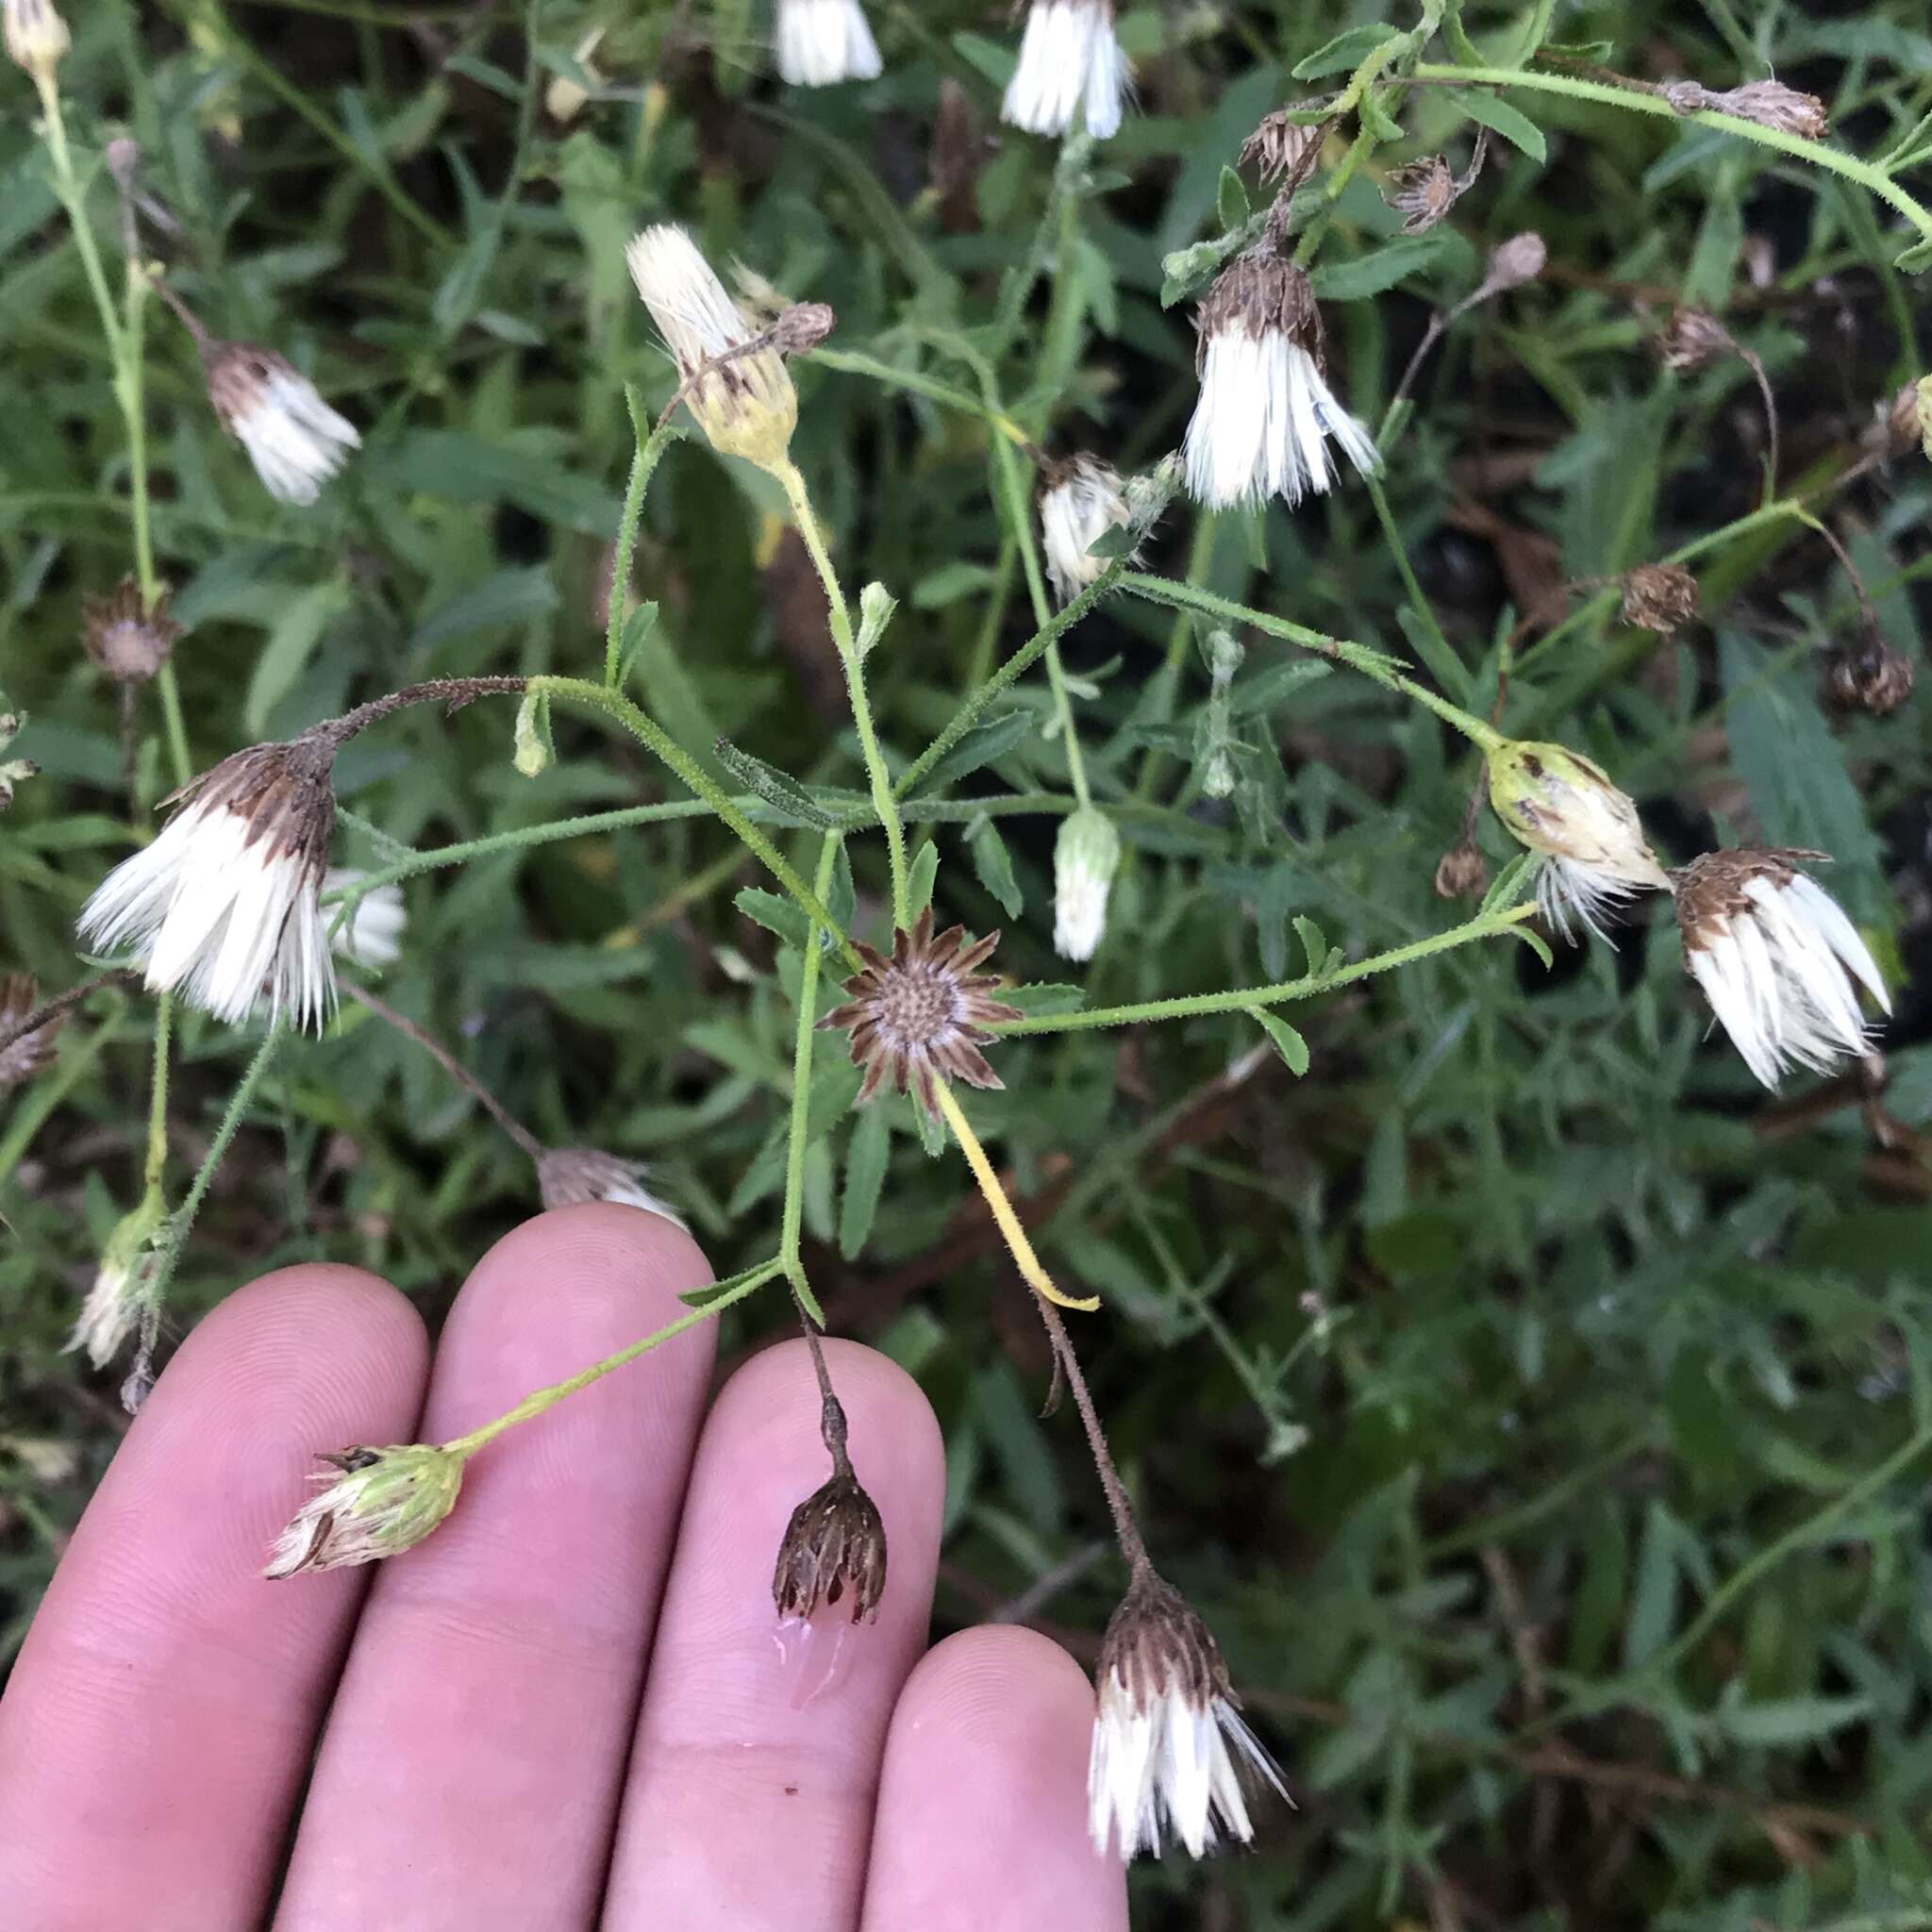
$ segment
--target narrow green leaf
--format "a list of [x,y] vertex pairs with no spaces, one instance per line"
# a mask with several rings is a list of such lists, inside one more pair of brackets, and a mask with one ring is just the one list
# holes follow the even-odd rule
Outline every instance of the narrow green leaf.
[[858,1257],[869,1237],[890,1162],[891,1131],[889,1111],[882,1105],[858,1108],[848,1146],[838,1236],[841,1255],[848,1260]]
[[838,822],[797,779],[732,744],[725,738],[717,739],[712,749],[719,762],[736,781],[797,824],[824,830],[834,828]]
[[1547,153],[1544,134],[1527,116],[1499,95],[1470,90],[1456,90],[1449,97],[1465,115],[1499,135],[1541,164],[1545,161]]
[[1310,1063],[1309,1051],[1302,1036],[1287,1023],[1262,1008],[1249,1007],[1244,1009],[1267,1033],[1291,1071],[1297,1076],[1306,1075]]

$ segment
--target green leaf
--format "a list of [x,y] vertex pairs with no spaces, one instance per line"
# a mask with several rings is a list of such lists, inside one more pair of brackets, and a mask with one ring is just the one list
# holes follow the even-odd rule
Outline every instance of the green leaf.
[[1024,911],[1024,898],[1014,876],[1009,854],[993,821],[983,816],[974,822],[967,836],[968,847],[977,877],[1009,920],[1018,919]]
[[808,941],[809,923],[802,909],[791,899],[759,888],[744,888],[737,893],[734,903],[741,913],[802,952]]
[[1220,173],[1217,194],[1217,211],[1223,229],[1231,229],[1246,222],[1250,212],[1247,192],[1240,176],[1232,167],[1223,164]]
[[974,724],[927,774],[921,789],[929,796],[941,796],[964,776],[1004,757],[1031,733],[1036,723],[1032,711],[1018,708]]
[[994,581],[994,571],[986,564],[955,558],[943,563],[919,579],[911,591],[910,601],[915,608],[924,610],[942,608],[964,597],[985,591]]
[[714,741],[713,752],[719,762],[733,778],[795,824],[825,830],[836,827],[837,818],[825,809],[797,779],[720,738]]
[[1009,1005],[1027,1016],[1065,1013],[1081,1010],[1087,1002],[1084,988],[1067,983],[1038,982],[1003,988],[994,996],[1002,1003]]
[[1309,1051],[1302,1036],[1290,1024],[1262,1008],[1249,1007],[1242,1009],[1260,1025],[1274,1042],[1283,1060],[1296,1076],[1306,1075],[1310,1060]]
[[1860,1695],[1804,1696],[1737,1706],[1721,1711],[1720,1720],[1724,1732],[1740,1743],[1757,1746],[1781,1746],[1814,1740],[1864,1719],[1874,1708],[1871,1698]]
[[1385,42],[1397,37],[1397,29],[1385,23],[1376,22],[1351,27],[1335,36],[1296,64],[1291,71],[1294,79],[1307,80],[1354,70],[1370,54]]
[[931,840],[927,840],[913,858],[908,869],[907,891],[908,916],[915,917],[931,904],[940,857],[937,846]]
[[267,736],[269,716],[276,703],[287,694],[303,673],[330,619],[348,603],[347,588],[339,578],[330,578],[297,594],[279,615],[256,663],[243,707],[243,727],[249,739],[256,741]]
[[658,617],[658,605],[654,601],[647,601],[633,608],[625,619],[620,636],[617,683],[620,689],[627,687],[634,668],[654,634]]
[[1307,976],[1318,978],[1323,976],[1327,967],[1330,950],[1326,938],[1315,924],[1305,916],[1296,916],[1292,923],[1303,946],[1307,961]]
[[1448,97],[1465,115],[1505,139],[1541,165],[1547,159],[1546,141],[1541,130],[1524,114],[1498,95],[1477,91],[1453,90]]
[[527,444],[490,440],[460,431],[419,430],[402,436],[388,448],[373,451],[365,460],[375,477],[391,488],[466,504],[509,502],[539,519],[606,540],[616,538],[622,511],[618,498],[601,486]]
[[848,1261],[858,1255],[869,1237],[890,1162],[891,1130],[889,1112],[883,1106],[869,1106],[858,1109],[849,1141],[838,1233],[841,1253]]
[[406,645],[410,654],[427,654],[445,641],[485,631],[519,625],[557,609],[559,600],[548,568],[533,567],[497,572],[438,607],[420,622]]
[[1350,261],[1319,265],[1310,276],[1317,296],[1326,301],[1344,302],[1360,300],[1382,293],[1411,275],[1439,265],[1446,255],[1463,244],[1452,231],[1437,230],[1422,235],[1397,237]]

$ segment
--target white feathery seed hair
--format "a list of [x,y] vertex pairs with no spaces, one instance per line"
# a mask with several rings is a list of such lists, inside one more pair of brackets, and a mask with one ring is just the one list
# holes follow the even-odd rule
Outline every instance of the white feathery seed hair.
[[1077,110],[1086,131],[1098,140],[1117,134],[1132,88],[1131,70],[1115,33],[1113,0],[1035,0],[1028,12],[1016,68],[1003,99],[1002,119],[1037,135],[1063,135],[1073,127]]
[[1326,492],[1341,474],[1326,451],[1331,439],[1360,475],[1374,474],[1380,460],[1367,430],[1337,400],[1324,377],[1322,326],[1311,289],[1304,271],[1274,255],[1265,247],[1237,259],[1217,280],[1198,309],[1200,395],[1183,444],[1188,488],[1195,499],[1213,508],[1259,504],[1277,494],[1292,508],[1307,494]]
[[1798,868],[1826,855],[1792,848],[1743,849],[1705,854],[1675,874],[1676,904],[1686,966],[1756,1078],[1774,1091],[1784,1072],[1796,1065],[1820,1073],[1868,1049],[1868,1027],[1857,1000],[1860,984],[1888,1015],[1892,1007],[1875,961],[1850,919],[1824,889]]
[[780,77],[791,86],[825,87],[852,79],[874,79],[881,72],[880,56],[858,0],[777,0],[776,58]]
[[[391,881],[361,894],[345,919],[339,904],[324,905],[323,913],[332,950],[341,958],[361,966],[387,968],[399,957],[407,918],[401,887]],[[321,890],[325,896],[358,885],[368,875],[357,868],[329,868],[325,874]]]
[[361,441],[356,426],[324,401],[314,385],[274,351],[248,344],[211,341],[203,349],[209,399],[223,426],[242,442],[265,488],[278,500],[302,508],[310,505]]
[[1129,523],[1129,511],[1119,475],[1109,465],[1083,453],[1044,470],[1039,507],[1046,568],[1057,600],[1064,606],[1103,574],[1107,560],[1088,553],[1109,528]]
[[81,940],[106,953],[129,946],[151,991],[180,991],[191,1002],[230,1024],[240,1024],[266,996],[272,1014],[319,1030],[334,1008],[336,989],[320,891],[335,810],[329,777],[334,743],[309,738],[250,748],[223,761],[176,795],[178,809],[151,843],[112,870],[88,901],[77,924]]

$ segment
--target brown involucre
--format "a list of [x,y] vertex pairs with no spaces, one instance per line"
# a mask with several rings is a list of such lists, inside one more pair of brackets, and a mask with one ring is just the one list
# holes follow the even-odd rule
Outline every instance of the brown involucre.
[[126,575],[108,598],[87,597],[83,602],[83,641],[90,658],[115,682],[134,684],[150,680],[166,661],[184,628],[169,617],[169,591],[160,590],[151,609],[146,608],[135,580]]
[[880,1513],[842,1456],[838,1457],[833,1476],[794,1509],[782,1539],[774,1575],[774,1601],[780,1616],[809,1617],[821,1605],[837,1606],[849,1595],[852,1622],[874,1621],[886,1582],[888,1544]]
[[[34,1028],[0,1046],[0,1092],[29,1079],[50,1064],[64,1016],[58,1013]],[[39,991],[33,978],[24,973],[0,976],[0,1040],[6,1039],[34,1013]]]

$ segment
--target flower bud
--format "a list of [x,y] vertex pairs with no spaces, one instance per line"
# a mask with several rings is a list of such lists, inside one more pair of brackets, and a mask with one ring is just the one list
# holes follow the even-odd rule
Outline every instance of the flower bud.
[[525,777],[535,778],[546,770],[552,758],[548,741],[548,701],[542,693],[528,693],[524,697],[516,715],[513,729],[513,765]]
[[844,1458],[839,1457],[831,1478],[795,1508],[781,1541],[772,1585],[774,1603],[780,1617],[809,1618],[821,1605],[836,1606],[850,1592],[853,1622],[874,1621],[887,1575],[887,1540],[880,1513]]
[[1593,762],[1555,744],[1506,741],[1489,755],[1488,780],[1491,807],[1513,838],[1543,858],[1537,880],[1538,900],[1546,921],[1567,940],[1571,935],[1570,915],[1574,912],[1590,930],[1604,938],[1601,913],[1642,887],[1669,890],[1669,879],[1647,844],[1635,805]]
[[1691,621],[1697,614],[1698,593],[1696,581],[1689,571],[1675,564],[1642,564],[1630,571],[1624,578],[1621,615],[1629,625],[1668,636]]
[[355,1447],[318,1457],[339,1474],[313,1478],[325,1488],[301,1507],[279,1536],[263,1574],[271,1579],[365,1563],[403,1552],[425,1539],[449,1514],[460,1489],[464,1457],[446,1448],[420,1443],[377,1448]]
[[1108,892],[1120,860],[1120,840],[1112,822],[1102,812],[1087,807],[1064,819],[1058,836],[1055,854],[1055,946],[1060,957],[1078,961],[1091,960],[1104,934]]
[[1542,238],[1533,231],[1524,231],[1496,245],[1488,258],[1484,278],[1485,286],[1492,292],[1502,292],[1524,285],[1540,277],[1547,262],[1547,247]]
[[149,1189],[136,1208],[120,1221],[104,1248],[93,1284],[64,1348],[69,1351],[83,1349],[94,1370],[105,1369],[148,1312],[169,1214],[158,1187]]
[[4,0],[4,36],[7,54],[39,82],[50,82],[55,70],[72,46],[68,25],[48,0]]

